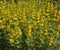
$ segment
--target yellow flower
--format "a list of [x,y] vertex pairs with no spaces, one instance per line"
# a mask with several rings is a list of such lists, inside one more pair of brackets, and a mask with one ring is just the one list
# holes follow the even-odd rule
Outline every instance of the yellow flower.
[[50,47],[53,43],[53,38],[52,37],[48,37],[48,44]]
[[60,30],[60,24],[57,25],[57,30]]
[[27,36],[31,36],[32,35],[31,32],[31,25],[29,25],[26,30],[27,34]]
[[50,46],[53,44],[49,43],[47,44]]
[[15,40],[11,38],[9,40],[10,43],[14,43]]
[[51,19],[49,15],[47,18],[48,18],[48,21]]
[[58,13],[60,16],[60,11]]
[[45,35],[48,35],[48,29],[45,29],[44,32]]
[[48,8],[52,7],[51,6],[51,3],[49,1],[48,3]]
[[55,21],[58,19],[54,18],[52,19]]
[[44,23],[39,23],[40,26],[44,26]]
[[55,16],[57,16],[57,10],[55,10]]
[[4,28],[5,26],[6,25],[1,25],[0,28]]
[[3,23],[2,19],[1,21],[0,19],[0,23]]
[[15,30],[13,29],[11,29],[11,33],[14,33],[15,35]]
[[14,35],[10,35],[12,36],[8,35],[11,36],[9,37],[13,39],[14,37]]
[[14,27],[15,26],[18,26],[19,24],[19,22],[13,22]]
[[51,5],[52,8],[54,6],[52,2]]
[[3,1],[6,2],[6,0]]
[[7,26],[6,27],[7,31],[10,31],[11,27],[10,29],[10,25],[9,25]]
[[31,26],[28,26],[26,30],[28,34],[29,33],[31,32]]
[[47,13],[44,15],[49,16],[49,14]]
[[50,12],[49,8],[48,10],[47,8],[47,12]]
[[22,32],[19,28],[17,31],[18,36],[19,35],[23,34],[22,33]]
[[41,7],[39,10],[39,13],[41,13],[42,9]]
[[18,20],[18,18],[16,17],[14,17],[13,20]]
[[59,32],[55,32],[55,35],[59,35]]
[[12,1],[13,4],[14,2],[14,0],[10,0]]
[[53,40],[53,37],[49,37],[49,40]]
[[37,20],[41,19],[40,18],[40,15],[38,11],[37,13]]
[[41,19],[41,22],[44,23],[44,19]]
[[14,29],[15,33],[19,35],[23,34],[22,33],[21,29],[19,28],[21,27],[15,26]]
[[12,20],[9,20],[9,22],[12,22]]
[[33,35],[30,33],[28,33],[28,36],[31,37]]

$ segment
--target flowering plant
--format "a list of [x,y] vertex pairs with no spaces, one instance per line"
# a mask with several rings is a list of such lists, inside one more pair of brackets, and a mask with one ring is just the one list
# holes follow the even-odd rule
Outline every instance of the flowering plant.
[[55,2],[55,3],[47,1],[43,1],[41,2],[37,0],[36,1],[34,0],[32,2],[32,0],[29,2],[28,0],[24,1],[23,0],[19,1],[18,0],[15,4],[14,0],[12,0],[8,2],[5,0],[4,1],[0,1],[0,40],[2,43],[0,45],[2,45],[3,50],[60,50],[60,38],[59,40],[60,36],[60,13],[59,4]]

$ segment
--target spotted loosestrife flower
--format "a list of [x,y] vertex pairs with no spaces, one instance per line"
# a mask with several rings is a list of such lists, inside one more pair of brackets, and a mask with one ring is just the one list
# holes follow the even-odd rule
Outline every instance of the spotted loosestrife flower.
[[14,39],[9,39],[10,44],[11,43],[14,43]]
[[[49,43],[47,45],[52,46],[54,42],[53,40],[55,40],[52,38],[54,37],[55,39],[56,34],[58,37],[60,33],[60,10],[56,9],[58,8],[57,4],[53,4],[52,2],[43,2],[42,1],[41,6],[37,3],[39,1],[35,0],[32,1],[32,0],[30,2],[26,1],[18,0],[16,4],[15,1],[16,0],[10,0],[12,1],[7,3],[7,0],[3,0],[5,1],[0,2],[0,28],[2,28],[7,29],[5,30],[9,33],[6,34],[10,44],[12,44],[19,48],[21,43],[19,42],[23,42],[23,40],[20,39],[23,39],[23,35],[24,36],[28,37],[26,38],[27,40],[27,43],[26,43],[29,49],[29,47],[34,47],[32,46],[36,47],[34,45],[37,43],[38,45],[39,46],[40,46],[40,42],[42,42],[39,40],[39,41],[38,44],[35,40],[36,39],[38,39],[35,37],[39,37],[37,38],[40,39],[40,38],[40,36],[42,40],[43,41],[45,42],[45,39],[47,39],[46,42],[47,43]],[[33,40],[32,41],[30,40],[29,42],[29,38]],[[41,43],[43,43],[44,46],[45,44],[43,42]],[[26,40],[24,41],[25,43]],[[53,37],[51,36],[53,35]],[[48,38],[46,38],[47,36]]]

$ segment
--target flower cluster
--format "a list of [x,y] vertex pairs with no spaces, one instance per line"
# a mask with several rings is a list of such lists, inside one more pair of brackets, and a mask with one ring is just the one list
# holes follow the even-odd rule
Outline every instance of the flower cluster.
[[[14,0],[11,1],[13,2],[8,2],[8,3],[5,1],[6,2],[0,1],[0,28],[5,28],[8,33],[6,34],[7,36],[7,38],[10,44],[13,45],[17,45],[15,46],[19,48],[20,46],[21,48],[21,40],[23,43],[23,38],[22,40],[23,36],[22,38],[23,35],[26,36],[25,40],[24,40],[26,44],[29,48],[32,47],[32,48],[35,47],[35,48],[38,47],[40,47],[38,48],[45,46],[43,45],[51,46],[55,45],[55,43],[56,39],[54,38],[59,38],[60,32],[60,10],[59,8],[58,10],[59,6],[58,4],[54,4],[53,2],[41,2],[41,4],[38,3],[38,1],[34,1],[34,0],[30,2],[28,1],[19,1],[16,3],[15,4]],[[58,39],[57,41],[59,41]]]

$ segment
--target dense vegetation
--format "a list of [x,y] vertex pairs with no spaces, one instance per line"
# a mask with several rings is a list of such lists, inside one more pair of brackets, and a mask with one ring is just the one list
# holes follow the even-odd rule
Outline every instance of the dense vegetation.
[[12,0],[3,0],[3,1],[1,0],[0,3],[0,50],[60,50],[60,3],[56,0],[52,1],[52,0],[47,1],[45,0],[40,1],[42,0],[14,0],[16,1]]

